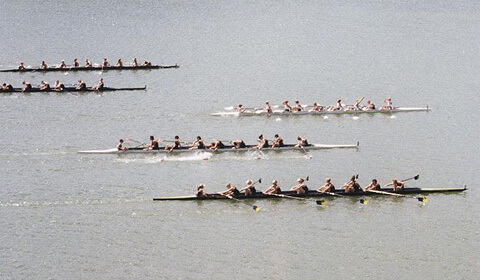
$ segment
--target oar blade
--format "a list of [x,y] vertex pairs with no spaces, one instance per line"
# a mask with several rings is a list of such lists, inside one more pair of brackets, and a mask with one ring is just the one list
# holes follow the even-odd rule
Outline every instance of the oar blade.
[[259,206],[253,205],[252,207],[254,211],[258,212],[258,210],[259,212],[261,208]]
[[359,203],[363,205],[367,205],[368,204],[368,200],[366,199],[359,199]]
[[426,203],[428,201],[427,197],[417,197],[417,200],[423,203]]
[[322,206],[324,206],[326,203],[324,199],[320,199],[322,200],[316,200],[316,204]]
[[418,173],[415,177],[414,175],[414,180],[418,180],[420,175]]

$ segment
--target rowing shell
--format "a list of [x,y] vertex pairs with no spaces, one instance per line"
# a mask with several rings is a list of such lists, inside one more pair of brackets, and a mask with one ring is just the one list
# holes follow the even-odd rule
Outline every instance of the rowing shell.
[[[206,150],[198,149],[191,150],[187,147],[183,147],[180,149],[175,149],[171,151],[165,150],[161,147],[157,150],[147,150],[144,148],[130,148],[127,150],[119,150],[115,148],[103,150],[92,150],[78,151],[79,154],[118,154],[141,153],[176,153],[193,152],[197,152],[204,151],[217,153],[230,152],[238,152],[257,151],[256,146],[251,145],[247,145],[247,148],[242,148],[234,149],[230,146],[225,146],[228,148],[214,150],[204,149]],[[331,149],[340,148],[359,148],[359,141],[356,145],[339,145],[317,144],[312,144],[308,146],[304,146],[305,150]],[[286,146],[271,148],[272,147],[260,149],[262,152],[273,151],[283,151],[290,150],[303,151],[302,149],[293,145],[284,145]]]
[[44,69],[36,68],[16,69],[12,69],[0,70],[0,72],[58,72],[81,71],[96,71],[119,70],[143,70],[160,69],[179,68],[179,66],[175,64],[176,65],[167,65],[165,66],[159,65],[143,66],[145,65],[135,66],[125,66],[117,67],[119,66],[97,67],[99,66],[91,67],[73,67],[69,66],[62,68],[51,67]]
[[33,88],[28,90],[24,90],[21,88],[15,88],[12,90],[0,90],[0,93],[4,93],[19,92],[27,93],[48,92],[98,92],[119,91],[128,91],[145,90],[146,86],[142,87],[119,88],[105,87],[104,87],[100,89],[95,89],[91,87],[87,87],[86,89],[77,89],[74,87],[66,87],[62,90],[51,88],[48,90],[42,90],[39,88]]
[[289,116],[312,115],[337,115],[350,114],[354,115],[363,114],[391,113],[406,112],[410,112],[429,111],[432,110],[428,107],[398,107],[391,109],[360,110],[341,110],[331,111],[327,110],[317,111],[308,111],[290,112],[286,112],[283,110],[275,110],[269,115],[265,110],[261,109],[257,110],[248,110],[242,113],[238,112],[219,112],[209,114],[212,116],[264,116],[272,115],[277,116]]
[[[393,189],[389,188],[382,189],[382,191],[405,195],[412,194],[446,193],[462,192],[468,189],[466,186],[463,188],[407,188],[393,192]],[[228,197],[222,195],[216,194],[210,194],[205,197],[198,197],[193,195],[189,196],[163,197],[156,197],[152,199],[155,201],[180,200],[206,200],[229,199]],[[319,193],[314,190],[310,190],[307,194],[303,195],[298,195],[293,191],[283,191],[278,195],[284,195],[296,197],[301,197],[305,198],[310,197],[314,198],[317,197],[322,197],[331,196],[331,194],[325,193]],[[345,196],[382,196],[383,194],[376,193],[372,192],[361,192],[345,193],[344,190],[335,190],[334,194]],[[276,199],[283,198],[280,196],[268,195],[258,192],[254,195],[250,196],[243,196],[234,197],[237,199]]]

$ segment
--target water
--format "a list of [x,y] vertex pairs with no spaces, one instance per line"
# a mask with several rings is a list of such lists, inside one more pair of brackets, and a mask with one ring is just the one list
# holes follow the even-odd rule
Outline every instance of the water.
[[[43,59],[52,64],[86,58],[98,63],[103,57],[128,63],[133,57],[162,64],[179,64],[181,68],[146,72],[47,73],[3,73],[0,80],[19,86],[24,79],[36,84],[43,80],[73,83],[80,78],[91,84],[103,77],[109,86],[147,86],[146,92],[114,92],[101,95],[45,94],[13,94],[0,96],[1,165],[0,272],[1,279],[63,279],[67,278],[148,279],[222,279],[226,278],[293,279],[327,278],[336,279],[476,279],[480,270],[477,190],[479,158],[478,95],[479,4],[475,1],[414,3],[406,2],[252,2],[218,1],[214,3],[138,1],[101,3],[89,1],[19,1],[2,3],[0,22],[3,37],[0,55],[1,67],[14,66],[20,61],[36,66]],[[220,191],[229,180],[241,187],[247,179],[263,178],[262,189],[275,178],[287,189],[300,177],[310,176],[309,188],[316,188],[329,176],[339,186],[357,172],[363,185],[375,176],[383,185],[393,177],[406,178],[420,173],[420,179],[407,185],[419,187],[471,187],[465,194],[431,195],[425,206],[410,198],[372,197],[366,206],[349,199],[329,198],[322,209],[312,201],[281,200],[249,201],[262,209],[256,213],[246,205],[229,201],[184,202],[152,202],[153,196],[190,195],[198,184],[205,183],[209,192]],[[200,134],[205,138],[238,139],[253,142],[260,133],[270,137],[279,132],[287,142],[293,142],[299,133],[314,143],[349,144],[360,142],[359,150],[310,151],[311,160],[299,152],[269,153],[259,161],[253,154],[191,155],[78,155],[77,150],[113,147],[122,136],[145,141],[151,134],[164,139],[178,134],[186,141]],[[241,103],[248,107],[270,102],[276,105],[285,99],[333,104],[338,97],[348,103],[364,95],[378,104],[390,95],[397,106],[431,106],[432,112],[389,115],[312,117],[248,118],[211,117],[207,114]]]

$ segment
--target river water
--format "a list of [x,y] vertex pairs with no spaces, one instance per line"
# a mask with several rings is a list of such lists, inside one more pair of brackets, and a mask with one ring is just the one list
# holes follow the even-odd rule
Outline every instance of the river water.
[[[105,56],[113,63],[118,57],[129,63],[133,57],[166,65],[178,63],[181,68],[153,71],[70,73],[1,73],[1,81],[19,86],[24,79],[35,84],[59,79],[68,84],[84,79],[90,85],[103,76],[107,86],[122,87],[148,86],[146,91],[80,95],[70,94],[5,94],[0,97],[1,130],[0,173],[0,279],[460,279],[477,279],[480,271],[479,194],[479,86],[480,4],[476,1],[286,1],[87,1],[5,1],[0,5],[2,37],[0,63],[2,68],[15,67],[19,61],[35,66],[45,59],[50,64],[86,58],[98,63]],[[406,178],[420,173],[420,180],[407,183],[412,187],[470,187],[462,194],[430,195],[426,205],[409,198],[371,197],[365,206],[353,199],[328,198],[323,208],[312,201],[282,200],[248,201],[261,207],[257,213],[247,205],[230,201],[196,201],[152,202],[154,196],[192,195],[197,184],[205,183],[209,192],[221,191],[227,181],[243,187],[245,180],[262,178],[261,190],[276,178],[285,190],[295,184],[296,178],[310,176],[309,188],[318,188],[328,176],[339,186],[357,172],[362,186],[375,176],[382,184],[393,178]],[[279,132],[287,142],[294,142],[297,135],[305,135],[312,143],[339,144],[360,144],[359,149],[311,151],[309,160],[300,152],[268,153],[260,160],[255,153],[214,155],[79,155],[77,150],[113,148],[121,137],[147,141],[149,134],[167,140],[178,134],[186,141],[200,135],[207,139],[242,139],[252,143],[261,132],[270,138]],[[380,105],[385,97],[393,97],[395,105],[409,107],[430,106],[430,112],[367,116],[319,116],[268,118],[212,117],[208,114],[241,103],[248,107],[260,106],[267,100],[277,105],[284,99],[332,104],[340,97],[348,104],[362,95]]]

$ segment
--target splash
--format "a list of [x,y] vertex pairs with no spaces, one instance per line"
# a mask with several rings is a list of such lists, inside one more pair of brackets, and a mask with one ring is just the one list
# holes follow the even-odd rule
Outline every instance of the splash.
[[357,116],[353,116],[352,119],[354,120],[358,120],[360,118]]
[[278,117],[274,120],[278,122],[279,121],[281,121],[281,119],[282,118]]
[[388,118],[394,119],[397,117],[394,115],[393,115]]

